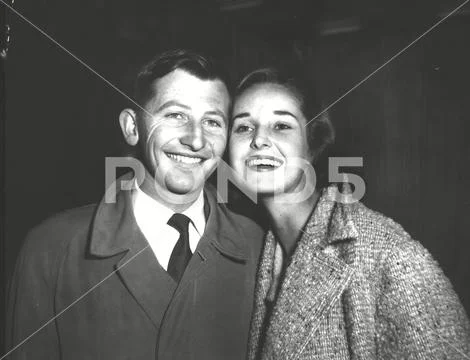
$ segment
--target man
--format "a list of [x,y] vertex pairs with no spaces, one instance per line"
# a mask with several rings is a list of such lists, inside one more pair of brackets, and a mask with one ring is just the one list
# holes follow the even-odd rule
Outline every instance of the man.
[[214,171],[226,145],[230,97],[220,73],[212,62],[197,54],[185,51],[170,51],[156,58],[143,68],[136,80],[136,99],[140,106],[122,111],[118,120],[127,144],[139,147],[145,170],[142,182],[136,175],[136,187],[131,191],[118,191],[114,204],[103,200],[100,204],[69,210],[46,221],[30,232],[18,260],[10,291],[7,345],[11,348],[28,339],[10,354],[10,359],[244,359],[253,300],[255,271],[261,245],[262,230],[249,220],[231,212],[222,204],[217,203],[214,189],[204,181]]

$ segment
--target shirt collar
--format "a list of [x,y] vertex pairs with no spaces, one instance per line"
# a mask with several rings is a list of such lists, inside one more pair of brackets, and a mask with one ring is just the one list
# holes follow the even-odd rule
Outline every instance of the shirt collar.
[[[171,209],[162,204],[151,197],[143,191],[137,186],[135,186],[135,190],[133,198],[134,208],[136,214],[158,214],[158,220],[154,217],[152,217],[152,222],[157,221],[161,224],[166,224],[170,218],[175,212]],[[202,189],[194,204],[181,213],[187,216],[200,236],[202,236],[205,228],[206,222],[204,214],[204,197]]]
[[197,232],[198,232],[201,237],[204,231],[206,222],[204,211],[204,197],[202,189],[199,195],[195,202],[187,209],[181,213],[190,218]]

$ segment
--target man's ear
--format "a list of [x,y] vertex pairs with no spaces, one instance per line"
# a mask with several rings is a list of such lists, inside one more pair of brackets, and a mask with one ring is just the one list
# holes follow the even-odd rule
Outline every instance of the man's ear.
[[135,111],[131,109],[125,109],[121,111],[119,116],[119,120],[122,132],[124,137],[126,141],[129,145],[134,146],[138,143],[139,137],[137,123],[137,119]]

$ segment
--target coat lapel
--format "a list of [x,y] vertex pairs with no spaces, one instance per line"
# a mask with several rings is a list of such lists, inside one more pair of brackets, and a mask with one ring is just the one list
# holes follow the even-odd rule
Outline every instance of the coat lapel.
[[115,203],[107,203],[104,199],[98,207],[95,217],[91,234],[90,247],[90,255],[104,258],[126,253],[115,265],[115,270],[128,290],[156,327],[160,325],[165,311],[176,288],[176,284],[159,264],[149,244],[140,230],[135,220],[132,208],[132,199],[130,191],[120,191],[117,195]]
[[[294,256],[292,262],[287,271],[279,293],[266,335],[265,346],[270,355],[272,351],[272,358],[287,359],[294,359],[302,352],[323,318],[327,315],[332,306],[339,298],[351,278],[352,272],[348,265],[340,260],[326,254],[318,249],[313,251],[310,250],[301,256]],[[305,276],[306,272],[310,276]]]
[[[347,206],[334,202],[334,188],[328,188],[323,193],[307,225],[295,251],[287,266],[270,319],[268,320],[264,341],[260,343],[260,335],[263,331],[252,323],[252,340],[257,342],[250,347],[251,360],[258,350],[255,346],[260,344],[263,348],[261,358],[278,359],[295,359],[300,355],[318,327],[336,301],[338,300],[353,276],[353,268],[342,259],[336,246],[335,242],[350,240],[356,238],[358,234],[352,220]],[[271,276],[274,248],[275,239],[266,244],[260,269],[256,297],[265,299],[272,280]],[[264,323],[259,318],[266,316],[266,308],[262,301],[257,299],[254,321],[256,325]],[[273,238],[272,234],[266,238]]]
[[248,348],[248,360],[254,360],[257,356],[258,349],[262,336],[263,328],[265,321],[267,312],[266,299],[271,285],[273,266],[273,260],[276,246],[276,242],[272,232],[269,232],[266,237],[258,270],[255,290],[254,307],[251,321]]
[[158,328],[162,322],[164,314],[170,302],[177,285],[174,281],[159,264],[152,250],[142,234],[138,230],[135,236],[131,240],[129,251],[126,254],[115,267],[119,275],[129,291],[150,319],[154,325]]
[[206,220],[206,227],[193,256],[189,263],[178,288],[174,296],[177,297],[183,292],[186,286],[193,282],[195,278],[203,276],[206,271],[213,268],[218,253],[222,254],[226,259],[241,263],[245,263],[249,257],[248,247],[239,240],[244,236],[240,231],[239,224],[233,222],[231,218],[227,216],[225,207],[221,204],[217,204],[217,194],[215,188],[207,183],[204,188],[204,209]]

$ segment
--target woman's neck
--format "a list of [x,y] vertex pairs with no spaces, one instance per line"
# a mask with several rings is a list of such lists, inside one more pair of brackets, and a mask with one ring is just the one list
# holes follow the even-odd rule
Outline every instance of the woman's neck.
[[286,193],[273,196],[265,197],[262,200],[263,204],[268,212],[271,222],[271,226],[273,231],[280,243],[287,256],[291,255],[304,227],[310,216],[318,200],[320,193],[316,188],[307,199],[299,199],[293,194]]

